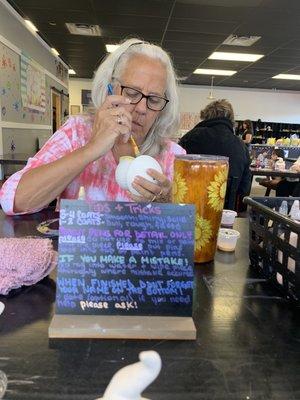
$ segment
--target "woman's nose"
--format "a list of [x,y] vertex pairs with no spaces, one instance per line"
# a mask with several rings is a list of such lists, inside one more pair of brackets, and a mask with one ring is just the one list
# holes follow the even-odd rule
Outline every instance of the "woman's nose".
[[147,100],[146,98],[142,98],[140,102],[136,104],[135,109],[138,113],[143,114],[145,114],[147,111]]

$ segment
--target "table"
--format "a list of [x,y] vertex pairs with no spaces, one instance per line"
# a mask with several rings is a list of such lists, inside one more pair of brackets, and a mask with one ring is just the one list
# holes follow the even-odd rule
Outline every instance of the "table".
[[[77,340],[63,341],[55,347],[49,347],[47,332],[53,311],[55,296],[55,274],[32,287],[28,288],[9,298],[0,297],[7,307],[0,317],[0,369],[8,375],[9,383],[5,400],[94,400],[102,395],[111,377],[119,368],[137,361],[138,353],[143,350],[153,349],[159,352],[164,363],[158,379],[146,390],[145,397],[155,400],[295,400],[300,398],[300,352],[299,311],[291,306],[248,268],[248,219],[238,219],[235,226],[241,234],[235,254],[217,252],[214,263],[195,266],[194,318],[198,333],[196,341]],[[5,217],[0,211],[0,236],[12,236],[39,235],[35,228],[42,220],[55,217],[53,211],[47,210],[33,215],[17,217]]]
[[295,178],[299,179],[300,177],[300,172],[295,172],[288,170],[280,171],[262,168],[258,168],[250,167],[250,171],[253,177],[254,175],[258,176],[262,176],[279,177],[291,178]]
[[0,179],[3,179],[4,172],[2,170],[2,166],[9,165],[26,165],[28,158],[32,156],[34,154],[22,153],[9,153],[7,154],[0,154]]

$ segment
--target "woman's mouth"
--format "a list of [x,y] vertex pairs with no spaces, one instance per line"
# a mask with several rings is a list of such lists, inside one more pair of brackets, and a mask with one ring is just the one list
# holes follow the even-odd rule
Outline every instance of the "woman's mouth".
[[138,127],[142,127],[144,126],[140,123],[136,121],[132,121],[132,124],[138,126]]

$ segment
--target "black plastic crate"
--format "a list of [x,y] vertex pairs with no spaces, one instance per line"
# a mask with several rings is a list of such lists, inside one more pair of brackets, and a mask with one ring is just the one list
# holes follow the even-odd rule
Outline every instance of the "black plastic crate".
[[245,197],[244,202],[249,205],[249,214],[250,218],[249,229],[249,253],[251,266],[255,268],[284,294],[288,298],[300,305],[300,224],[281,214],[278,211],[282,201],[287,200],[289,212],[294,200],[300,200],[300,197],[254,197],[256,198]]

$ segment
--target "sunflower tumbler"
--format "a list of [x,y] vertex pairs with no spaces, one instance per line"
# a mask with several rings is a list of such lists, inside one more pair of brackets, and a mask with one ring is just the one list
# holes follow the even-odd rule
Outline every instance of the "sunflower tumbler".
[[174,170],[174,176],[172,192],[173,203],[178,203],[195,204],[196,209],[195,222],[195,262],[200,263],[207,262],[213,260],[215,254],[217,238],[225,198],[229,165],[228,164],[228,157],[222,157],[210,155],[179,155],[175,157]]

